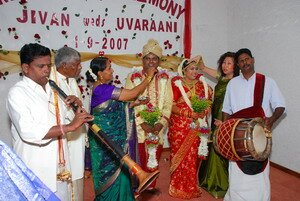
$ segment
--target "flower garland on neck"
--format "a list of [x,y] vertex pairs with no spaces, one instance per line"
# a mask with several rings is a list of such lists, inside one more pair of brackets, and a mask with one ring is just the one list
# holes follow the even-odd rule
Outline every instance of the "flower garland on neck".
[[[206,159],[206,157],[208,154],[208,146],[207,146],[209,134],[209,130],[208,125],[206,121],[206,117],[202,118],[199,118],[198,120],[200,127],[200,136],[199,134],[200,140],[200,144],[198,148],[198,156],[202,159]],[[193,111],[192,105],[190,100],[187,95],[183,87],[182,83],[183,82],[179,79],[175,81],[175,84],[179,89],[182,95],[184,100],[190,109]],[[203,75],[198,79],[203,83],[205,95],[206,100],[208,97],[208,85]],[[193,126],[191,125],[192,128],[195,128],[194,124]],[[193,121],[192,125],[194,123]]]
[[[164,96],[166,88],[166,84],[169,78],[169,76],[167,72],[167,70],[163,69],[160,67],[158,67],[157,70],[158,70],[158,74],[156,75],[158,80],[161,87],[161,89],[158,101],[158,105],[157,105],[160,110],[162,110],[164,101]],[[132,82],[133,82],[135,86],[139,85],[142,81],[142,72],[143,68],[141,67],[133,67],[132,72],[133,70],[133,72],[130,78]]]
[[[160,138],[157,134],[151,133],[147,133],[145,141],[147,148],[148,155],[147,166],[150,169],[156,169],[158,166],[158,162],[156,158],[156,154],[158,145]],[[165,96],[166,84],[169,78],[169,76],[166,70],[159,67],[156,69],[158,70],[158,74],[156,76],[159,81],[160,89],[161,89],[158,98],[157,104],[158,110],[156,111],[161,112],[163,108],[164,98]],[[130,78],[132,82],[133,82],[135,86],[139,85],[142,81],[142,72],[143,68],[141,67],[133,67],[133,72]],[[142,106],[136,106],[141,108],[140,109],[144,108],[144,110],[147,110],[147,106],[141,105]]]

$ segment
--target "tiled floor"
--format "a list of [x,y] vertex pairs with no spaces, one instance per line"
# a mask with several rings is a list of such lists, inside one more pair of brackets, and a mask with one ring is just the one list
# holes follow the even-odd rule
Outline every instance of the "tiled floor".
[[[271,186],[271,201],[300,201],[300,178],[293,176],[271,166],[270,174]],[[168,161],[169,152],[164,150],[160,163],[160,175],[158,179],[157,185],[159,192],[155,194],[143,193],[138,200],[141,201],[178,201],[182,199],[173,198],[168,195],[169,175],[169,159]],[[93,187],[91,178],[85,180],[85,201],[92,201],[94,197]],[[203,189],[202,197],[189,200],[192,201],[200,200],[211,201],[218,201],[223,199],[216,199],[209,194]]]

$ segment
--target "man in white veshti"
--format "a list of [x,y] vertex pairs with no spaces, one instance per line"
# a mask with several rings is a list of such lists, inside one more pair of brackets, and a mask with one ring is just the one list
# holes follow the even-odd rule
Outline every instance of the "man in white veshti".
[[[224,121],[230,118],[247,118],[245,117],[253,118],[253,114],[261,115],[264,119],[265,126],[270,132],[273,125],[285,111],[285,101],[281,93],[274,80],[270,78],[255,72],[254,67],[254,59],[250,50],[245,48],[238,50],[235,57],[237,64],[241,70],[241,74],[237,77],[233,78],[228,84],[222,109]],[[226,201],[238,201],[242,200],[253,201],[266,201],[270,200],[269,162],[268,159],[263,162],[251,161],[239,162],[229,161],[229,188],[224,199]],[[261,90],[257,90],[257,85],[262,86]]]
[[[52,68],[51,77],[58,85],[67,95],[74,95],[82,101],[81,93],[76,80],[80,73],[82,68],[81,63],[81,58],[80,53],[76,50],[72,48],[68,47],[63,47],[58,49],[55,55],[55,62],[56,70]],[[83,193],[84,183],[83,179],[84,173],[84,159],[85,149],[86,127],[82,126],[73,132],[67,133],[67,138],[70,164],[74,197],[75,201],[83,201]],[[72,121],[74,117],[74,113],[72,108],[68,107],[63,103],[61,104],[62,108],[61,113],[63,123],[68,123]]]

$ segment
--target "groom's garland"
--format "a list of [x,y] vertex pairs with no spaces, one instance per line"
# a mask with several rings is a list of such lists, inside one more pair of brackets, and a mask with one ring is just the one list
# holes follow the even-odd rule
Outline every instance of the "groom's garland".
[[[152,133],[147,133],[145,142],[147,146],[147,150],[149,157],[148,156],[147,166],[148,168],[153,169],[157,168],[158,164],[156,157],[157,148],[160,138],[158,134]],[[155,98],[159,98],[157,102],[157,108],[151,108],[153,109],[157,112],[161,113],[163,106],[165,95],[166,84],[169,78],[169,76],[167,73],[167,71],[159,67],[156,69],[158,70],[158,74],[156,76],[159,81],[160,89],[161,89],[159,97]],[[131,79],[135,86],[139,85],[142,81],[142,76],[143,78],[142,71],[143,67],[133,67],[133,72],[130,79]],[[139,112],[148,111],[149,111],[149,104],[148,104],[144,106],[137,106],[139,107],[143,107],[143,109]],[[145,122],[147,122],[145,118]],[[138,115],[142,116],[141,114]]]

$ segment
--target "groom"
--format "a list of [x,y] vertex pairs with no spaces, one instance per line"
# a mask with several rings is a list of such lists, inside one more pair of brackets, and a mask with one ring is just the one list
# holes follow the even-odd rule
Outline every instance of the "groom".
[[[141,166],[144,170],[148,172],[152,172],[158,169],[158,162],[160,158],[163,146],[163,136],[168,125],[168,121],[171,113],[172,103],[173,97],[171,87],[169,80],[169,76],[165,70],[159,67],[160,60],[162,56],[162,49],[156,40],[150,39],[147,44],[143,45],[142,58],[143,66],[139,68],[135,68],[133,72],[128,75],[125,88],[131,89],[144,79],[146,79],[148,72],[151,68],[155,68],[159,71],[153,78],[150,82],[148,87],[139,97],[148,97],[150,101],[154,108],[157,108],[161,111],[162,115],[159,119],[154,126],[150,126],[139,114],[141,110],[145,109],[145,106],[138,106],[134,108],[135,114],[135,122],[137,134],[138,148],[138,152],[139,159]],[[159,143],[156,149],[152,149],[146,145],[152,142],[148,138],[153,135],[158,137]],[[156,181],[149,186],[148,190],[155,190]],[[138,74],[139,76],[134,76]]]

